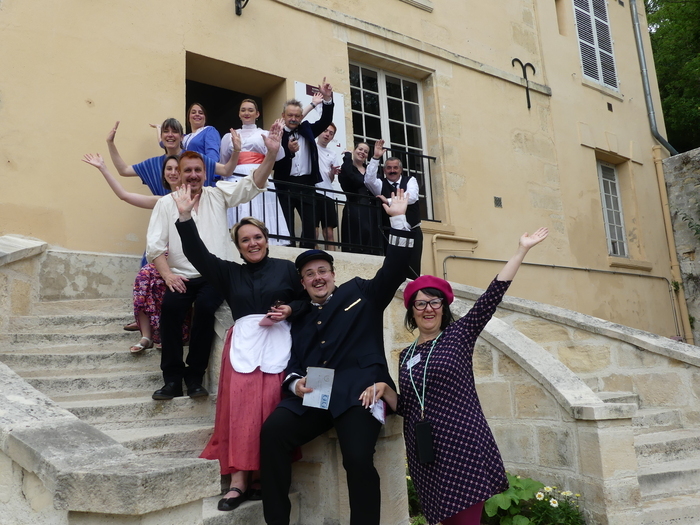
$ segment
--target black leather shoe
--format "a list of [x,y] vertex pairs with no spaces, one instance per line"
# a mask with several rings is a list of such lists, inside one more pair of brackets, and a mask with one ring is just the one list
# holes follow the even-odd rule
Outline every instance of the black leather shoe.
[[240,489],[236,487],[229,488],[229,492],[237,492],[240,496],[233,498],[222,498],[218,503],[218,510],[223,511],[231,511],[237,508],[241,504],[248,499],[246,494]]
[[161,389],[155,391],[152,396],[152,399],[157,400],[170,400],[175,397],[179,397],[183,396],[182,386],[174,382],[166,383]]
[[188,387],[187,393],[190,398],[207,397],[209,394],[207,390],[201,385],[195,385],[197,386]]

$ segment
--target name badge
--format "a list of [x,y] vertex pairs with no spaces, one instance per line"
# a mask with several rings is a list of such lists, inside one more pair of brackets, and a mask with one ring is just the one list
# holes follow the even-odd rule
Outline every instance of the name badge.
[[415,355],[407,362],[407,369],[410,369],[415,365],[420,362],[421,358],[421,354],[420,353]]

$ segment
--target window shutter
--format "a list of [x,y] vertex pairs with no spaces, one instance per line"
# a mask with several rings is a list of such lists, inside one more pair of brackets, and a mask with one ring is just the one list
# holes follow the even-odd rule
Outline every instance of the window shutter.
[[573,0],[581,60],[584,76],[617,90],[617,81],[611,34],[608,17],[606,0]]

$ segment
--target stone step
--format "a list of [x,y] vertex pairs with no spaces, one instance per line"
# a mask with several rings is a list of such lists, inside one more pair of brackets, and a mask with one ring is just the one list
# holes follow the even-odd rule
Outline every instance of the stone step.
[[646,433],[662,431],[667,431],[682,428],[682,417],[680,409],[652,408],[639,409],[636,414],[632,419],[632,423],[635,435],[640,435]]
[[685,460],[667,461],[663,463],[645,466],[638,469],[638,478],[642,500],[649,500],[700,492],[700,459]]
[[[110,312],[123,314],[129,318],[133,315],[133,297],[125,297],[123,298],[81,299],[70,300],[44,301],[34,304],[31,311],[35,315],[63,315],[93,313],[101,313]],[[138,269],[134,273],[135,276]]]
[[194,424],[172,425],[156,427],[139,427],[123,429],[103,428],[102,431],[129,449],[140,455],[161,455],[166,452],[170,457],[197,458],[208,442],[213,432],[213,423],[209,424]]
[[125,428],[164,425],[179,425],[186,419],[198,424],[213,424],[215,412],[215,397],[191,399],[187,397],[179,397],[169,401],[155,401],[149,395],[140,397],[105,399],[66,400],[57,403],[63,408],[69,411],[82,420],[100,429],[111,428],[120,429]]
[[123,325],[133,320],[133,315],[126,315],[118,311],[117,313],[90,314],[50,315],[14,317],[9,320],[8,331],[20,333],[98,333],[123,331]]
[[[159,368],[160,360],[160,351],[152,348],[134,355],[127,349],[116,351],[110,346],[111,350],[64,353],[14,352],[10,353],[0,352],[0,361],[11,367],[20,375],[24,377],[30,377],[34,375],[47,375],[46,370],[50,369],[70,371],[75,376],[78,370],[93,370],[97,369],[105,371],[110,369],[127,370],[151,370]],[[91,346],[82,346],[83,351]],[[44,348],[44,352],[48,349]]]
[[597,396],[605,403],[630,403],[639,404],[639,397],[637,394],[630,392],[597,392]]
[[690,494],[688,495],[671,497],[652,500],[643,502],[642,507],[643,511],[641,525],[697,525],[700,520],[700,495],[696,494]]
[[81,376],[75,377],[75,371],[66,377],[59,377],[48,375],[26,378],[27,382],[35,388],[55,400],[64,399],[66,395],[90,395],[111,394],[118,398],[117,393],[125,390],[130,391],[152,392],[162,385],[162,375],[160,371],[145,371],[137,372],[127,371],[116,373],[96,371],[80,371]]
[[[263,514],[262,501],[248,501],[243,503],[235,510],[226,512],[218,510],[217,505],[222,496],[217,496],[210,498],[204,498],[202,510],[203,525],[265,525]],[[298,525],[300,521],[299,509],[300,503],[300,494],[297,492],[293,492],[288,495],[291,502],[290,525]]]
[[640,467],[656,464],[667,461],[671,461],[691,459],[700,459],[700,430],[694,429],[678,429],[669,431],[644,434],[635,437],[635,449]]
[[91,333],[24,333],[10,332],[0,334],[0,347],[11,345],[16,349],[21,349],[27,347],[35,347],[39,346],[48,347],[60,346],[65,345],[111,343],[118,347],[123,347],[127,348],[137,340],[138,334],[121,330],[121,332]]

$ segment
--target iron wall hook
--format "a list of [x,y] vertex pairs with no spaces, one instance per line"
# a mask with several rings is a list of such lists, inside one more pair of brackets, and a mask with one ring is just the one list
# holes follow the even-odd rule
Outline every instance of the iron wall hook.
[[529,83],[527,75],[527,67],[529,66],[532,70],[532,75],[536,74],[536,69],[534,65],[528,62],[523,64],[521,60],[515,57],[512,61],[512,66],[514,66],[516,62],[521,65],[522,71],[522,75],[526,82],[525,89],[526,87],[526,92],[527,104],[528,110],[531,109],[531,104],[529,90]]

